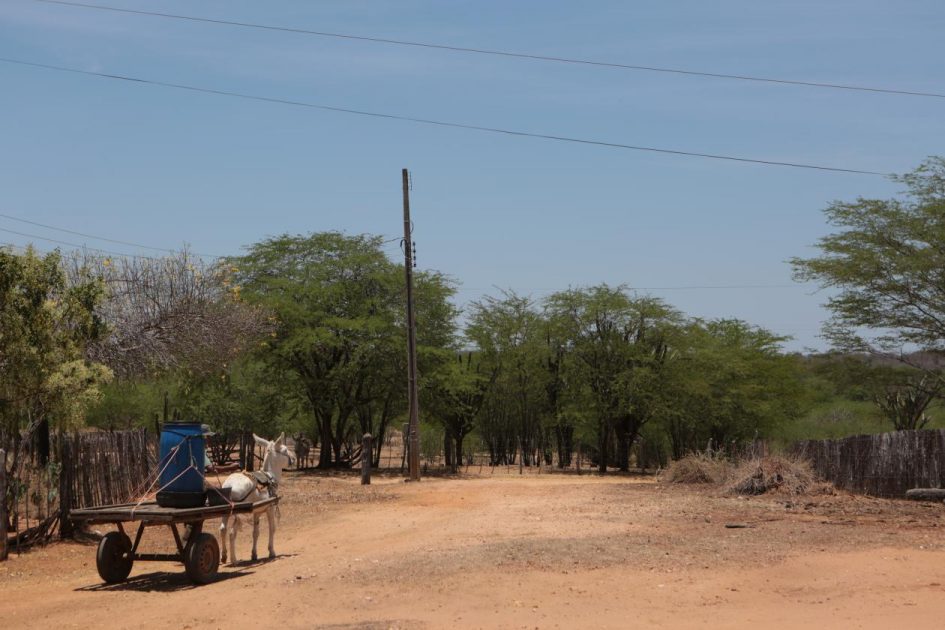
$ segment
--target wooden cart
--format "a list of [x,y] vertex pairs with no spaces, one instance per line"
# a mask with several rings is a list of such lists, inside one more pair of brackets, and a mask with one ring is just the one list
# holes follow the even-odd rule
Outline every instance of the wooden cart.
[[[216,536],[203,531],[204,521],[234,514],[255,514],[266,510],[278,503],[279,497],[273,497],[255,503],[248,502],[191,508],[172,508],[159,506],[154,502],[114,505],[72,510],[69,517],[74,521],[89,524],[111,523],[117,525],[119,531],[109,532],[103,537],[98,546],[96,560],[98,573],[106,583],[116,583],[124,581],[128,576],[135,561],[178,561],[184,564],[187,576],[196,584],[205,584],[212,580],[218,569],[220,554]],[[177,554],[137,553],[145,528],[154,526],[167,526],[172,532],[177,549]],[[122,526],[127,522],[138,522],[138,529],[133,544]],[[177,526],[182,524],[190,528],[184,542]]]

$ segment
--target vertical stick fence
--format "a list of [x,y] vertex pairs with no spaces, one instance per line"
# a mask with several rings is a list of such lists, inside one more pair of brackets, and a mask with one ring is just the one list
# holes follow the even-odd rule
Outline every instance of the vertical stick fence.
[[940,488],[945,486],[945,429],[901,431],[872,435],[861,435],[835,440],[801,441],[794,445],[793,452],[808,459],[819,476],[839,487],[854,492],[883,497],[904,498],[906,490],[914,488]]
[[[6,558],[11,542],[17,552],[29,545],[46,542],[58,531],[60,537],[67,538],[74,536],[74,528],[68,514],[74,508],[134,501],[144,493],[156,468],[156,441],[143,429],[126,431],[77,433],[54,436],[51,450],[54,457],[49,463],[37,458],[25,442],[22,446],[22,455],[15,470],[7,471],[4,452],[0,451],[0,524],[0,560]],[[11,523],[12,531],[6,531]]]

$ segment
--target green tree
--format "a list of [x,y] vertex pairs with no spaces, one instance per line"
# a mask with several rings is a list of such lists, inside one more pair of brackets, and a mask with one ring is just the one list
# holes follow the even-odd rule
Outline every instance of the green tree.
[[942,385],[940,381],[931,379],[928,375],[916,374],[902,375],[894,383],[888,383],[883,390],[874,395],[874,402],[896,431],[923,429],[932,419],[925,413],[933,401],[941,395]]
[[680,315],[661,301],[650,297],[632,298],[625,288],[602,285],[588,289],[570,290],[554,294],[546,300],[546,309],[550,324],[569,343],[568,378],[585,389],[595,421],[592,431],[598,447],[598,466],[601,473],[605,471],[611,459],[611,443],[616,442],[613,458],[619,470],[627,470],[629,466],[629,451],[644,425],[652,419],[661,388],[661,373],[672,356],[669,343],[672,333],[682,322]]
[[[104,335],[104,326],[95,313],[103,292],[102,284],[86,274],[78,282],[66,283],[58,251],[41,257],[29,248],[22,256],[0,249],[0,430],[16,443],[24,427],[29,437],[38,429],[47,433],[50,426],[65,431],[83,424],[86,408],[100,396],[99,387],[110,379],[111,373],[105,366],[84,360],[85,346]],[[14,468],[20,452],[14,451]]]
[[509,406],[508,411],[502,415],[513,419],[514,435],[523,464],[527,466],[538,463],[535,454],[541,435],[541,417],[546,405],[544,380],[548,377],[542,361],[546,346],[543,339],[543,321],[530,299],[511,292],[505,292],[502,298],[487,297],[480,301],[473,303],[465,335],[476,346],[483,362],[490,366],[493,373],[491,393],[493,408],[504,403]]
[[[813,368],[814,372],[833,386],[833,393],[842,399],[872,402],[885,421],[891,424],[894,430],[918,430],[929,424],[931,417],[926,413],[942,392],[943,382],[926,371],[893,359],[862,354],[818,356]],[[908,359],[909,363],[926,365],[928,369],[936,369],[928,356],[917,355]]]
[[673,457],[678,458],[690,451],[704,448],[711,442],[714,448],[723,448],[759,437],[770,437],[775,429],[795,419],[803,407],[802,368],[796,357],[783,354],[780,344],[786,339],[738,320],[697,321],[692,322],[676,340],[677,357],[664,372],[658,414],[670,440]]
[[443,425],[445,461],[454,473],[462,462],[464,439],[476,429],[478,419],[484,403],[495,381],[497,374],[496,368],[487,366],[477,352],[458,353],[453,360],[445,362],[426,378],[427,384],[425,390],[428,394],[424,402],[431,415]]
[[945,158],[931,158],[911,173],[892,178],[907,187],[900,197],[885,200],[860,198],[853,202],[834,202],[825,211],[828,221],[840,230],[818,241],[821,253],[817,258],[792,258],[795,278],[800,281],[815,281],[836,291],[826,304],[833,317],[825,328],[826,336],[843,350],[900,354],[911,349],[945,350],[945,192]]
[[[381,250],[382,238],[370,236],[347,236],[334,231],[303,236],[282,235],[253,245],[247,255],[233,260],[235,281],[242,287],[243,299],[273,312],[275,331],[258,355],[274,372],[284,374],[307,404],[313,428],[321,446],[319,466],[349,465],[359,442],[358,430],[373,432],[378,453],[391,419],[400,414],[406,385],[403,268],[392,263]],[[417,273],[416,286],[419,366],[421,375],[442,355],[435,351],[453,344],[455,309],[446,301],[453,289],[443,276],[433,273]]]
[[545,347],[542,356],[542,364],[545,371],[544,383],[545,389],[545,403],[543,429],[549,441],[553,437],[557,458],[557,464],[560,469],[571,466],[574,447],[575,428],[578,423],[577,402],[570,387],[567,371],[567,361],[570,350],[570,344],[564,329],[555,326],[543,313],[542,326]]

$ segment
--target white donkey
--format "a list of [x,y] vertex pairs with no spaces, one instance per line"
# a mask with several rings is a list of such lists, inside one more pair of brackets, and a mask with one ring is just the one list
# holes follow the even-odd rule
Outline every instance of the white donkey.
[[[234,502],[257,502],[276,495],[278,486],[281,481],[283,469],[289,467],[295,460],[294,454],[284,443],[284,432],[274,441],[269,441],[254,435],[255,442],[265,450],[262,470],[269,484],[258,488],[258,480],[250,473],[239,472],[231,474],[224,482],[222,487],[231,489],[230,500]],[[227,563],[227,528],[232,517],[233,523],[229,530],[229,538],[233,564],[237,563],[237,557],[235,543],[236,535],[240,528],[240,518],[235,515],[223,517],[221,527],[221,562]],[[267,509],[266,513],[269,530],[269,539],[268,550],[270,559],[275,558],[274,537],[276,526],[275,518],[278,507],[272,506]],[[257,544],[261,514],[253,514],[253,532],[252,561],[257,560]]]

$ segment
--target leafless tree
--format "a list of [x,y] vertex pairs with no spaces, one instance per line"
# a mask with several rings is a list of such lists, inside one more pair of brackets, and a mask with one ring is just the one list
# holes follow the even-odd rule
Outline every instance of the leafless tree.
[[117,258],[81,251],[65,257],[66,273],[71,281],[90,275],[102,280],[107,295],[97,313],[109,330],[103,339],[90,345],[87,351],[88,359],[106,364],[119,376],[136,376],[156,370],[185,366],[196,373],[211,373],[234,359],[250,345],[258,341],[273,328],[265,312],[240,300],[240,287],[232,284],[230,279],[235,270],[222,262],[208,263],[186,251],[160,258],[131,257]]

